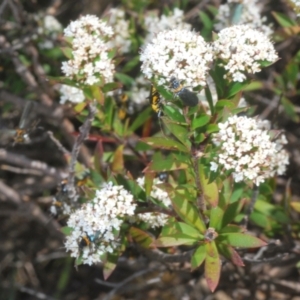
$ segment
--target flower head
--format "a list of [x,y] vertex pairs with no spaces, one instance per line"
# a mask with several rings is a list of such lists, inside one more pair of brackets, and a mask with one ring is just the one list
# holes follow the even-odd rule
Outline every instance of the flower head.
[[108,24],[113,28],[115,33],[112,39],[111,38],[108,44],[110,48],[117,48],[117,50],[121,53],[125,53],[129,52],[131,44],[130,36],[129,31],[129,21],[125,19],[125,11],[119,8],[111,8],[108,13],[109,13],[109,17]]
[[281,175],[285,173],[289,158],[287,153],[282,146],[288,142],[283,134],[280,138],[272,140],[269,129],[269,122],[257,120],[252,118],[233,116],[228,119],[225,123],[218,124],[220,129],[219,132],[213,135],[213,143],[219,147],[218,154],[214,161],[211,162],[211,170],[215,171],[220,167],[222,171],[231,171],[235,182],[244,181],[251,181],[258,185],[267,179],[276,175]]
[[[164,214],[157,212],[147,212],[149,213],[144,213],[136,215],[136,217],[137,221],[141,221],[145,222],[148,226],[152,228],[164,226],[168,220],[168,216]],[[168,208],[171,204],[171,200],[169,197],[168,193],[163,190],[156,185],[158,185],[163,183],[162,181],[157,178],[155,178],[153,183],[152,190],[150,194],[150,196],[160,201],[161,206],[165,208]],[[143,187],[145,182],[145,178],[144,177],[142,178],[138,178],[137,181],[138,184]]]
[[142,62],[141,70],[145,77],[151,80],[157,81],[158,85],[163,85],[169,82],[171,77],[175,77],[180,81],[185,81],[185,85],[194,87],[198,85],[205,86],[206,82],[205,82],[210,63],[212,62],[212,52],[210,47],[198,33],[192,31],[175,29],[160,32],[142,51],[140,58]]
[[145,39],[145,44],[151,42],[154,38],[160,31],[167,30],[175,29],[184,30],[191,30],[191,25],[185,22],[184,21],[184,11],[177,8],[173,8],[175,9],[167,15],[164,14],[159,17],[157,10],[148,11],[145,17],[144,22],[144,27],[148,33]]
[[245,25],[236,25],[222,30],[219,32],[217,40],[213,42],[213,49],[215,56],[221,60],[221,64],[228,73],[224,76],[230,80],[242,82],[246,79],[246,73],[258,73],[261,69],[261,61],[265,61],[272,63],[276,61],[278,57],[273,45],[270,41],[264,34]]
[[[106,253],[114,251],[118,246],[116,235],[119,231],[124,219],[133,216],[136,206],[133,202],[133,196],[122,186],[115,186],[110,182],[104,185],[100,190],[96,191],[95,197],[92,202],[87,203],[70,215],[67,225],[73,229],[71,235],[67,236],[65,244],[66,250],[71,252],[71,257],[78,257],[82,256],[82,262],[90,265],[101,261],[101,256]],[[87,239],[90,243],[84,247],[81,246],[82,239]]]
[[60,99],[60,103],[63,104],[69,101],[73,103],[80,103],[84,101],[85,99],[85,97],[82,90],[78,88],[71,86],[62,84],[57,87],[61,95]]
[[300,0],[291,0],[293,4],[295,12],[296,12],[298,17],[300,16]]
[[76,21],[71,22],[69,26],[64,31],[65,36],[71,38],[72,54],[73,58],[68,61],[62,63],[62,70],[65,75],[82,83],[88,85],[92,85],[99,82],[103,83],[112,82],[115,68],[109,55],[109,48],[106,41],[113,36],[113,29],[103,21],[99,20],[96,16],[88,15],[82,17]]
[[216,18],[218,22],[215,25],[215,30],[219,31],[224,28],[228,27],[234,24],[230,24],[232,17],[232,11],[237,5],[241,5],[241,11],[239,20],[236,21],[234,25],[240,25],[242,24],[247,25],[253,29],[259,30],[265,34],[265,35],[270,36],[273,32],[271,26],[265,24],[267,20],[265,16],[261,16],[261,13],[263,6],[258,0],[227,0],[227,3],[220,5]]

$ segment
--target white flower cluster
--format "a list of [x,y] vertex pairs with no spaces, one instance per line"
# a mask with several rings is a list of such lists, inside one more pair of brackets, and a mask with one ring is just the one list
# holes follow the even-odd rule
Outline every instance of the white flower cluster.
[[129,31],[129,21],[125,19],[125,11],[119,8],[111,8],[108,13],[110,16],[108,22],[108,23],[114,30],[115,34],[113,38],[108,42],[109,47],[112,48],[116,48],[119,52],[120,53],[125,53],[129,52],[131,44],[130,36]]
[[291,0],[292,4],[293,2],[295,13],[296,11],[298,18],[300,15],[300,0]]
[[[240,25],[242,24],[247,25],[253,29],[259,30],[265,34],[265,35],[270,36],[273,32],[271,25],[266,25],[267,18],[261,16],[263,5],[257,0],[228,0],[226,4],[220,5],[216,19],[218,23],[215,24],[215,29],[218,31],[231,25]],[[235,5],[242,5],[242,11],[239,20],[234,24],[231,23],[232,14],[232,10]]]
[[40,49],[52,49],[55,45],[54,41],[56,41],[57,40],[59,35],[62,31],[62,26],[59,22],[54,16],[50,15],[46,15],[42,13],[38,13],[33,16],[33,17],[38,24],[37,33],[34,37],[35,39],[39,39],[39,41],[38,45]]
[[[74,230],[67,236],[65,244],[66,250],[71,252],[71,257],[82,257],[82,262],[90,265],[101,261],[101,256],[106,253],[111,253],[118,245],[116,238],[115,233],[119,231],[124,219],[133,215],[137,204],[133,204],[133,196],[122,186],[114,186],[112,182],[109,182],[102,187],[102,189],[98,190],[93,201],[85,204],[79,209],[72,213],[66,225]],[[91,243],[85,247],[80,247],[80,243],[83,238],[88,238]]]
[[146,30],[148,33],[145,39],[145,44],[148,43],[153,40],[153,39],[160,31],[173,29],[188,30],[188,32],[191,28],[191,25],[185,22],[184,21],[184,11],[181,10],[177,8],[174,8],[173,12],[171,12],[167,15],[162,14],[160,18],[158,15],[158,10],[148,11],[146,16],[145,17],[144,22],[144,26]]
[[86,85],[92,85],[98,83],[107,83],[112,81],[115,68],[111,58],[109,58],[109,48],[106,41],[113,36],[113,29],[103,21],[92,15],[86,15],[75,21],[71,22],[67,28],[64,31],[65,36],[71,38],[72,56],[74,58],[62,63],[62,71],[65,75]]
[[278,57],[273,45],[270,41],[264,34],[245,25],[237,25],[222,30],[219,32],[217,40],[213,42],[213,49],[215,56],[221,60],[224,67],[227,72],[225,76],[228,80],[231,80],[241,82],[246,79],[246,73],[255,73],[261,71],[261,61],[265,61],[272,63],[276,61]]
[[211,48],[198,33],[192,31],[175,29],[160,32],[142,51],[140,58],[142,62],[141,69],[146,78],[156,81],[158,85],[169,84],[171,76],[175,77],[180,81],[184,81],[185,85],[194,87],[198,85],[205,86],[207,73],[213,57]]
[[288,153],[283,149],[283,145],[288,142],[283,134],[278,138],[272,139],[269,128],[270,126],[268,121],[261,121],[252,118],[233,116],[228,119],[225,123],[219,123],[219,132],[213,135],[213,143],[219,147],[218,155],[215,161],[211,163],[211,170],[215,171],[220,167],[222,171],[232,171],[233,178],[236,182],[243,181],[251,181],[258,185],[267,179],[276,175],[281,175],[285,173],[289,160]]
[[80,103],[84,101],[85,99],[85,97],[83,92],[81,89],[71,86],[63,84],[60,84],[55,87],[60,93],[61,94],[60,99],[60,103],[63,104],[69,101],[73,103]]
[[132,101],[135,107],[139,109],[140,108],[144,105],[149,103],[149,99],[148,99],[150,91],[149,85],[149,81],[145,80],[144,76],[140,76],[138,77],[137,77],[129,92],[131,101]]
[[[153,228],[160,227],[164,226],[167,222],[168,220],[168,216],[164,214],[157,212],[148,212],[150,213],[145,213],[136,215],[135,217],[138,221],[142,221],[146,223],[149,227]],[[150,196],[160,201],[162,206],[165,208],[167,208],[171,206],[171,200],[169,197],[168,193],[161,189],[162,188],[157,187],[158,184],[162,184],[163,182],[157,178],[155,178],[153,183],[152,190],[150,194]],[[137,184],[138,182],[139,186],[143,187],[145,182],[145,178],[143,177],[137,179]]]

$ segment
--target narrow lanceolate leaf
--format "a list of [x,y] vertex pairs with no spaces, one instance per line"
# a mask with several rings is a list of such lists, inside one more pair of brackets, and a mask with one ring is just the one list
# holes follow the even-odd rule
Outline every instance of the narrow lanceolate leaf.
[[205,238],[204,237],[204,235],[199,232],[196,228],[189,225],[185,223],[181,222],[176,222],[174,225],[175,232],[180,233],[182,233],[192,237],[196,238],[197,240]]
[[203,235],[206,230],[206,228],[205,223],[201,219],[198,213],[198,211],[187,199],[176,193],[175,194],[173,198],[172,196],[172,201],[173,207],[176,212],[180,217],[183,220],[187,223],[196,228],[197,228]]
[[192,121],[192,126],[191,126],[193,130],[204,126],[209,122],[211,117],[207,115],[203,115],[197,118]]
[[123,153],[124,145],[120,145],[115,152],[114,155],[112,166],[112,171],[114,171],[115,172],[124,170],[124,164]]
[[234,247],[249,248],[253,248],[265,246],[267,245],[267,243],[253,236],[242,233],[223,233],[218,236],[217,240],[230,245]]
[[103,276],[106,281],[108,278],[112,273],[116,267],[117,265],[118,256],[110,254],[107,255],[107,260],[103,265]]
[[296,202],[290,202],[291,207],[299,213],[300,213],[300,203],[295,201]]
[[219,196],[218,188],[216,182],[213,182],[209,183],[209,179],[207,178],[203,167],[200,160],[199,161],[199,167],[198,165],[199,171],[199,176],[202,189],[205,200],[213,207],[218,206]]
[[154,244],[154,240],[151,235],[150,235],[146,232],[138,228],[132,227],[131,227],[129,232],[134,241],[140,245],[145,248],[149,248],[150,246]]
[[232,261],[232,263],[238,266],[244,266],[243,260],[242,259],[232,246],[223,244],[221,243],[217,243],[217,247],[219,251],[223,256]]
[[191,265],[192,269],[195,269],[199,267],[204,261],[206,257],[206,251],[205,244],[203,244],[199,246],[194,253],[191,260]]
[[215,228],[216,231],[219,231],[222,227],[222,220],[224,213],[223,209],[217,206],[212,208],[210,214],[210,227]]
[[167,119],[164,119],[164,123],[169,130],[182,144],[186,146],[187,150],[191,148],[191,143],[188,138],[188,131],[186,127],[187,126],[183,126],[175,124],[171,122]]
[[174,140],[169,139],[160,137],[153,137],[149,138],[145,138],[140,140],[151,146],[154,148],[165,149],[172,150],[176,150],[184,152],[189,152],[189,149],[180,143]]
[[174,236],[164,237],[159,237],[155,242],[155,246],[160,247],[171,247],[183,245],[192,245],[199,241],[198,240],[198,239],[185,234],[174,234]]
[[205,277],[209,288],[213,293],[216,288],[219,282],[220,275],[221,269],[221,263],[218,251],[215,242],[213,241],[214,242],[206,243],[205,246],[206,251],[205,268]]

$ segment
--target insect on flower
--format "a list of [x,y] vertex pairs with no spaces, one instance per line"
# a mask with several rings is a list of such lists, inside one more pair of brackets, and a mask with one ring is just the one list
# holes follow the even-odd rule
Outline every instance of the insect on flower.
[[27,101],[26,103],[20,119],[18,127],[15,129],[1,129],[0,133],[0,137],[2,141],[13,141],[13,145],[18,144],[25,144],[30,142],[31,141],[30,136],[31,132],[36,128],[37,122],[30,124],[29,120],[30,122],[29,116],[31,112],[34,105],[34,102],[30,101]]
[[118,109],[118,116],[121,121],[125,119],[128,113],[129,113],[132,111],[132,107],[130,107],[129,98],[127,94],[121,89],[120,89],[114,94],[114,98],[116,102]]
[[181,85],[180,81],[174,77],[171,77],[170,82],[170,88],[172,89],[176,96],[178,96],[186,106],[188,106],[192,107],[197,105],[198,103],[198,99],[197,95]]
[[158,117],[161,117],[162,113],[161,106],[161,98],[159,93],[155,87],[153,86],[155,85],[151,85],[150,94],[148,98],[152,108],[157,114]]

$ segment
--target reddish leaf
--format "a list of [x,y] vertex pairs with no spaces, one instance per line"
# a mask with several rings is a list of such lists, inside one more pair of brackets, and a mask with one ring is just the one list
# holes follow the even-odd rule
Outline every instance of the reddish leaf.
[[219,282],[221,270],[221,263],[218,251],[215,242],[213,241],[214,242],[206,243],[205,246],[206,251],[205,268],[205,276],[209,289],[213,292],[214,292]]
[[228,245],[220,244],[222,243],[217,243],[217,246],[221,254],[228,259],[232,261],[232,263],[238,266],[244,266],[244,262],[243,261],[239,255],[232,246]]
[[123,153],[124,145],[120,145],[115,152],[114,155],[112,166],[112,171],[115,172],[121,171],[124,170],[124,164]]
[[129,231],[130,234],[134,241],[140,245],[145,248],[150,248],[152,244],[153,246],[154,244],[154,240],[151,235],[140,229],[139,228],[131,227]]

